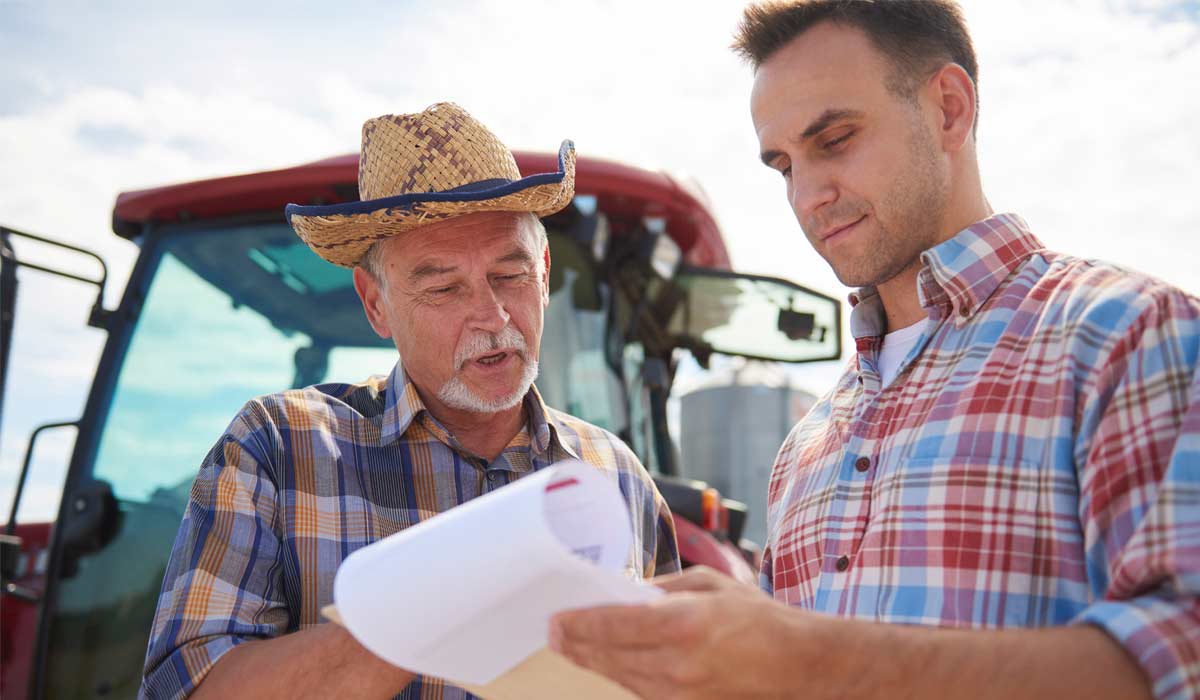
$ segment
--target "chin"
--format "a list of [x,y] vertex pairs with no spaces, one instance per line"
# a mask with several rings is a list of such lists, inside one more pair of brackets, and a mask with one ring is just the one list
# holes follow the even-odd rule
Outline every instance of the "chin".
[[520,404],[537,375],[538,367],[536,362],[525,363],[518,380],[505,387],[485,392],[469,386],[456,375],[446,382],[438,392],[438,398],[445,404],[455,409],[477,413],[496,413],[510,409]]
[[850,270],[840,269],[835,267],[833,271],[835,275],[844,286],[854,288],[858,288],[871,285],[873,282],[869,276],[863,274],[858,270]]

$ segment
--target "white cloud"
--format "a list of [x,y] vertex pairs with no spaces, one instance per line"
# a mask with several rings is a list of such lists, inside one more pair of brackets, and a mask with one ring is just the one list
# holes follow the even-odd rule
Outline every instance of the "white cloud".
[[[1200,248],[1193,238],[1200,211],[1194,188],[1200,174],[1200,95],[1189,86],[1200,84],[1200,32],[1194,22],[1161,19],[1158,15],[1129,9],[1116,12],[1093,11],[1095,6],[1036,4],[1038,23],[1020,23],[1020,7],[1010,15],[1003,6],[979,4],[980,15],[1006,24],[980,42],[981,61],[993,55],[993,64],[983,63],[981,83],[983,98],[980,145],[985,184],[996,208],[1022,211],[1049,246],[1080,255],[1111,260],[1158,276],[1196,294],[1200,289],[1191,264]],[[1020,35],[1020,41],[1002,40]]]
[[[137,249],[108,230],[113,200],[123,190],[290,165],[356,149],[362,119],[379,113],[417,110],[436,100],[452,99],[466,105],[514,148],[553,150],[561,138],[574,138],[581,152],[687,172],[703,183],[725,232],[736,267],[786,277],[841,296],[843,289],[805,242],[785,204],[779,178],[759,166],[747,110],[750,73],[727,49],[742,3],[588,2],[435,2],[346,4],[334,15],[274,4],[257,7],[80,4],[64,14],[38,4],[0,5],[0,56],[8,73],[0,81],[10,101],[0,112],[0,222],[97,248],[112,265],[109,306],[114,306]],[[980,156],[985,185],[995,208],[1022,212],[1049,245],[1075,253],[1112,259],[1199,292],[1195,267],[1200,201],[1195,195],[1200,156],[1200,54],[1196,14],[1186,2],[973,2],[965,4],[981,63]],[[13,383],[4,416],[4,462],[0,466],[0,504],[6,504],[14,466],[9,445],[22,442],[32,422],[77,414],[98,352],[97,334],[81,325],[91,294],[65,281],[37,285],[22,301]],[[803,372],[811,386],[837,371]],[[97,42],[95,36],[130,38]]]

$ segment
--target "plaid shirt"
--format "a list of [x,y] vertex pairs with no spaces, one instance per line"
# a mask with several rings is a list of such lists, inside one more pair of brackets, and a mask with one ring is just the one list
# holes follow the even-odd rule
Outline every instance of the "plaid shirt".
[[[635,537],[626,571],[642,578],[679,569],[673,522],[667,506],[635,455],[613,434],[545,406],[534,387],[526,398],[527,426],[491,464],[467,453],[424,407],[415,388],[398,365],[389,378],[375,377],[360,385],[330,384],[261,397],[247,404],[202,463],[165,575],[147,653],[141,697],[176,698],[190,694],[221,656],[241,642],[275,637],[322,623],[318,610],[332,601],[333,578],[340,563],[353,551],[565,458],[579,458],[611,474],[628,502]],[[472,696],[436,678],[418,676],[399,698],[463,698]]]
[[1141,665],[1160,698],[1191,697],[1200,689],[1200,378],[1200,301],[1162,283],[1106,265],[1046,251],[1017,216],[998,214],[924,253],[917,291],[931,321],[890,385],[882,388],[876,362],[884,331],[883,309],[874,288],[852,295],[851,325],[858,352],[837,384],[791,432],[777,458],[769,488],[769,539],[761,583],[779,600],[801,608],[866,620],[960,628],[1034,627],[1086,623],[1104,628]]

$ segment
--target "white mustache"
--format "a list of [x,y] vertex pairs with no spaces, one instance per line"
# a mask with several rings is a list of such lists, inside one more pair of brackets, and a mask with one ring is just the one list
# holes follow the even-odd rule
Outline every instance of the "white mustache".
[[493,351],[508,351],[517,354],[522,360],[526,359],[527,346],[523,337],[517,330],[510,325],[505,327],[499,334],[485,333],[479,333],[468,337],[456,351],[454,361],[456,370],[460,370],[468,362],[477,357]]

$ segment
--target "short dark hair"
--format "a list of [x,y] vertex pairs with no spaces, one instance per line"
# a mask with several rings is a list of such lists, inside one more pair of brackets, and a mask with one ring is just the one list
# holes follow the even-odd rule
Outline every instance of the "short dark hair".
[[864,32],[876,48],[891,62],[893,69],[888,88],[902,97],[912,97],[917,86],[945,63],[952,62],[962,67],[976,86],[976,112],[978,112],[978,69],[973,46],[960,6],[952,0],[769,0],[747,6],[731,48],[750,63],[756,70],[778,50],[818,23],[828,21],[856,28]]

